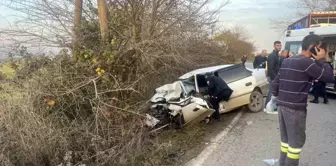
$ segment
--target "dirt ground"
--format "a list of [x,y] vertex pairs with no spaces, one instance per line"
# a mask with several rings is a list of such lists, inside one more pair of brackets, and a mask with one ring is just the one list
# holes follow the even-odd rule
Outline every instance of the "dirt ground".
[[[236,116],[240,109],[225,114],[221,114],[221,122],[215,121],[211,121],[209,124],[201,123],[188,126],[181,130],[173,130],[163,131],[160,133],[161,143],[172,147],[167,151],[166,156],[162,156],[164,160],[162,164],[166,165],[170,165],[177,166],[182,165],[198,155],[207,145],[210,142],[211,138],[215,137],[218,133],[222,131],[231,123],[232,119]],[[247,110],[244,108],[240,108],[242,109]]]

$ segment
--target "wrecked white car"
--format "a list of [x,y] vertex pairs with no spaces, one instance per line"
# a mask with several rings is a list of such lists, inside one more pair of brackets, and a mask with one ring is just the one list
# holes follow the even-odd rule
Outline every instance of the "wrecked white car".
[[171,125],[175,128],[179,128],[192,122],[199,122],[203,120],[214,112],[214,110],[210,108],[210,104],[207,101],[208,95],[207,91],[208,87],[205,78],[205,73],[210,72],[224,80],[233,91],[229,101],[227,102],[224,101],[220,103],[220,113],[225,113],[240,107],[247,105],[250,111],[255,112],[263,111],[264,106],[264,102],[263,98],[268,91],[268,83],[265,74],[265,69],[249,69],[240,63],[235,65],[223,65],[204,68],[192,71],[183,75],[175,82],[171,84],[167,84],[156,89],[156,93],[151,99],[152,116],[156,118],[157,120],[155,125]]

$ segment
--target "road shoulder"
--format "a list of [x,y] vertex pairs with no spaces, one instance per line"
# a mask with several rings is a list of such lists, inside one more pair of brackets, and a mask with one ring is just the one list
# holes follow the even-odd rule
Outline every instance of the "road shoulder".
[[230,132],[238,122],[241,117],[242,117],[244,110],[242,109],[243,110],[239,110],[238,112],[232,120],[227,126],[226,128],[217,134],[214,138],[210,140],[206,147],[201,151],[199,155],[191,160],[185,165],[188,166],[200,166],[204,164],[204,163],[216,149],[220,143]]

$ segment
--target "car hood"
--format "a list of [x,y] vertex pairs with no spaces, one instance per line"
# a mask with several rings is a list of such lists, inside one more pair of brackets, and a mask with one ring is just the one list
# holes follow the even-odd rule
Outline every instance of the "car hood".
[[179,81],[177,81],[171,84],[166,84],[162,86],[155,89],[156,94],[151,98],[151,102],[156,102],[162,100],[162,98],[165,98],[166,101],[177,99],[179,99],[181,95],[182,91],[181,85],[180,85]]

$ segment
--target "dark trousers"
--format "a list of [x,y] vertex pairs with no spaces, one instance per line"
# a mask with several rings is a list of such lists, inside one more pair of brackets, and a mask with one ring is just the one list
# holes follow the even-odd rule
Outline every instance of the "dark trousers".
[[212,107],[215,111],[212,115],[212,116],[214,119],[218,119],[220,118],[219,107],[219,103],[224,100],[224,101],[228,101],[232,93],[232,91],[226,90],[225,90],[218,94],[220,95],[216,96],[218,98],[212,98],[211,96],[209,102],[211,103]]
[[280,166],[298,166],[299,164],[299,156],[303,146],[304,146],[306,140],[306,136],[305,132],[306,128],[306,122],[307,110],[296,110],[281,106],[278,106],[278,114],[280,127],[281,143],[281,149],[280,160],[279,162]]
[[319,96],[321,95],[324,99],[324,101],[328,101],[326,89],[326,84],[327,83],[323,82],[317,81],[319,82],[315,82],[313,86],[313,90],[314,100],[317,101],[318,101]]
[[265,105],[264,107],[265,109],[268,103],[271,99],[272,95],[272,82],[271,77],[267,77],[267,80],[269,84],[269,90],[267,95]]

